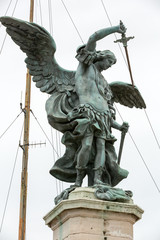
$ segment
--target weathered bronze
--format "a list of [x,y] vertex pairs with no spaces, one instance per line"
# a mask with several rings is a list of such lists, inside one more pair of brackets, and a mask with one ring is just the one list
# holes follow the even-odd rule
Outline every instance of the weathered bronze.
[[50,34],[43,28],[36,24],[26,22],[16,19],[8,17],[2,17],[0,20],[7,29],[8,34],[12,37],[13,41],[20,46],[21,50],[27,54],[26,62],[30,73],[33,77],[33,80],[41,91],[52,95],[46,102],[46,110],[49,123],[52,127],[63,133],[62,142],[66,147],[66,153],[59,159],[58,159],[50,171],[51,175],[63,181],[75,183],[71,188],[80,187],[85,176],[88,175],[88,186],[101,186],[113,193],[115,201],[115,192],[120,190],[114,190],[113,187],[117,185],[121,180],[127,177],[128,171],[121,168],[118,164],[117,156],[114,147],[115,138],[112,134],[112,128],[127,132],[128,126],[125,122],[121,125],[116,122],[116,112],[113,103],[118,102],[128,107],[145,108],[145,103],[140,93],[136,87],[122,82],[114,82],[109,85],[100,72],[107,69],[116,63],[116,57],[110,50],[100,51],[96,51],[96,42],[113,33],[117,33],[124,34],[126,30],[125,26],[121,23],[117,26],[102,29],[90,36],[87,44],[80,46],[77,50],[76,58],[79,62],[78,66],[76,71],[69,71],[60,67],[56,61],[54,55],[56,50],[56,46],[54,41]]
[[[128,69],[129,71],[132,84],[133,88],[134,87],[134,83],[131,69],[131,65],[130,64],[128,51],[127,46],[127,42],[130,40],[134,38],[135,37],[126,37],[125,32],[122,33],[122,38],[120,39],[116,39],[118,40],[114,41],[115,43],[120,42],[122,43],[125,50],[126,56],[128,67]],[[122,20],[121,22],[120,20],[120,25],[124,26],[123,25]]]

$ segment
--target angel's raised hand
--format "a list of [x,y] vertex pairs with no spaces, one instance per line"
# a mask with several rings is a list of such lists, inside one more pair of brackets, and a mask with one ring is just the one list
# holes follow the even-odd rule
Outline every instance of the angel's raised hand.
[[121,20],[120,21],[119,28],[117,32],[122,34],[126,32],[127,29]]

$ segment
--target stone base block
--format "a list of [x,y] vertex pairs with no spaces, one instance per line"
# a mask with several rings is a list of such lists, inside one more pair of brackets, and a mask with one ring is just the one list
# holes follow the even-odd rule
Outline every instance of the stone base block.
[[118,240],[133,240],[133,226],[135,222],[141,218],[143,211],[142,209],[132,203],[124,203],[104,201],[95,199],[92,188],[78,188],[71,192],[68,200],[64,200],[60,203],[44,217],[45,223],[53,230],[54,234],[54,240]]

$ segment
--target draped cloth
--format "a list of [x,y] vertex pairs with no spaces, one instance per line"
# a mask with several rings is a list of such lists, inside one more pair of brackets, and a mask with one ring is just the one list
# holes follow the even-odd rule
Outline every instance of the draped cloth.
[[[112,186],[117,185],[120,181],[128,176],[128,171],[121,168],[117,163],[117,156],[113,144],[116,139],[112,135],[110,131],[110,122],[108,118],[107,112],[105,115],[105,112],[101,113],[97,111],[91,106],[89,104],[81,105],[76,106],[77,111],[77,115],[73,116],[74,109],[71,105],[67,93],[60,93],[56,92],[47,100],[46,104],[46,108],[48,120],[51,126],[59,131],[63,132],[62,143],[66,146],[66,150],[64,155],[56,161],[50,171],[50,174],[60,180],[67,182],[75,182],[76,178],[76,161],[77,155],[81,147],[81,141],[85,134],[91,134],[94,132],[94,137],[101,137],[105,139],[106,143],[105,148],[106,158],[102,179],[104,183],[108,183]],[[96,154],[95,141],[93,141],[92,148],[89,161],[86,172],[90,178],[90,185],[93,181],[93,173],[95,154]],[[71,119],[69,119],[70,111],[71,113]]]

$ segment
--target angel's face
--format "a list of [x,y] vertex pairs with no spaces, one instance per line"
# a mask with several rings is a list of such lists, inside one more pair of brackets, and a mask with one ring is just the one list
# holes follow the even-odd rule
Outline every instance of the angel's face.
[[115,63],[113,59],[109,58],[104,58],[101,63],[102,67],[103,70],[107,70],[109,68]]
[[107,58],[103,58],[103,59],[98,61],[97,64],[99,68],[100,71],[106,70],[112,66],[114,63],[115,65],[115,60],[111,58],[105,57]]

